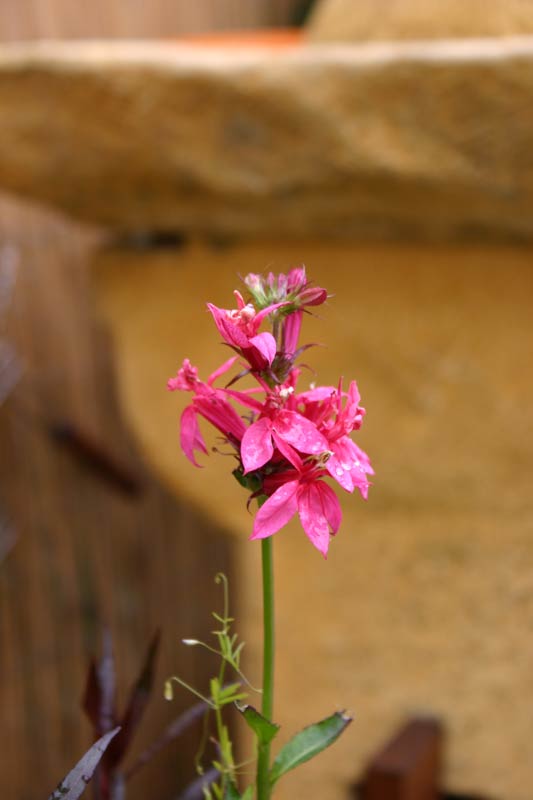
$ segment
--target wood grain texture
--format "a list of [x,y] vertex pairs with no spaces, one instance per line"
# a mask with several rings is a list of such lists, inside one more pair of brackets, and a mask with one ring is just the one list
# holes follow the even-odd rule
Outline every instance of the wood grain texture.
[[[114,636],[122,697],[133,680],[149,636],[159,624],[164,632],[156,686],[174,671],[203,687],[208,676],[208,662],[192,649],[178,650],[179,637],[209,629],[209,613],[220,600],[210,577],[220,568],[231,574],[232,556],[217,528],[164,492],[144,468],[120,419],[113,390],[112,353],[108,337],[92,316],[86,260],[98,236],[4,199],[0,206],[1,243],[10,242],[20,251],[19,278],[7,330],[24,363],[26,372],[15,394],[0,411],[0,502],[17,530],[18,540],[0,566],[0,738],[3,743],[0,796],[20,800],[42,800],[90,743],[90,729],[79,708],[88,656],[96,650],[102,623],[110,624]],[[199,2],[98,0],[83,5],[66,0],[11,0],[0,4],[0,39],[168,37],[219,28],[246,27],[284,23],[295,4],[289,0],[206,0]],[[48,424],[66,417],[141,476],[146,490],[138,501],[123,496],[48,436]],[[176,747],[136,779],[131,798],[172,798],[195,752],[194,742]],[[133,752],[141,750],[189,700],[182,695],[174,704],[164,704],[158,688]]]
[[[230,549],[217,527],[166,494],[144,468],[122,423],[114,397],[112,355],[109,339],[93,318],[86,260],[97,239],[51,218],[3,204],[0,216],[0,234],[19,252],[19,276],[5,334],[14,343],[24,365],[23,379],[0,411],[0,499],[18,533],[17,542],[0,565],[0,612],[1,738],[5,745],[0,781],[2,797],[36,800],[53,788],[90,743],[90,728],[79,708],[89,656],[97,651],[103,623],[110,626],[116,646],[120,693],[122,700],[138,669],[149,638],[157,626],[163,629],[163,645],[152,704],[134,749],[138,752],[191,700],[179,692],[176,703],[166,704],[162,696],[163,679],[176,672],[204,689],[212,663],[178,644],[180,636],[209,635],[211,610],[221,605],[212,578],[219,569],[232,574]],[[105,477],[50,437],[50,425],[67,419],[138,477],[144,490],[140,497],[126,495]],[[161,758],[132,784],[131,797],[171,797],[186,772],[190,773],[196,743],[191,740]]]
[[299,0],[154,0],[148,3],[141,0],[98,0],[82,5],[71,0],[8,0],[0,4],[0,40],[55,38],[63,39],[82,38],[170,38],[187,33],[282,25],[286,24],[302,4]]

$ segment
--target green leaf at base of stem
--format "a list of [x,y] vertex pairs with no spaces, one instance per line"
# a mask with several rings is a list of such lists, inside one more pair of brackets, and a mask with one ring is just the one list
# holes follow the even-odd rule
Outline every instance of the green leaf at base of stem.
[[282,749],[277,756],[270,771],[270,781],[271,787],[286,773],[312,758],[328,747],[335,741],[351,722],[352,718],[347,716],[342,712],[335,712],[334,714],[305,728],[294,736]]
[[248,705],[240,706],[236,704],[237,708],[249,726],[256,735],[259,744],[269,744],[279,731],[279,725],[269,721],[252,706]]

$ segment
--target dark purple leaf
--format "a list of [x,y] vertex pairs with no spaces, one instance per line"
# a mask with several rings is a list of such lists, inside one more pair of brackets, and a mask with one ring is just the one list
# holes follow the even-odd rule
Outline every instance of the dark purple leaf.
[[119,726],[100,738],[84,755],[76,765],[60,783],[56,789],[49,796],[48,800],[77,800],[81,796],[92,777],[97,766],[111,741],[119,731]]
[[99,716],[98,726],[100,735],[103,735],[116,726],[116,717],[115,708],[116,704],[115,689],[115,671],[111,632],[106,628],[103,633],[102,644],[102,656],[97,667],[97,676],[100,693]]
[[95,659],[91,659],[87,676],[86,686],[82,701],[82,707],[92,724],[95,731],[99,731],[100,703],[100,690]]
[[204,796],[203,790],[208,787],[219,778],[220,772],[214,768],[212,768],[205,773],[197,778],[187,786],[183,793],[180,794],[177,800],[201,800]]
[[115,701],[115,675],[111,634],[107,629],[103,631],[102,646],[102,655],[98,665],[93,659],[90,663],[85,690],[82,702],[82,706],[93,725],[96,737],[101,736],[116,726]]
[[106,757],[106,762],[113,767],[117,766],[124,756],[134,733],[141,721],[152,690],[155,667],[155,662],[160,640],[160,632],[158,631],[153,638],[148,650],[138,679],[131,691],[128,703],[120,723],[121,727],[121,733],[115,740]]

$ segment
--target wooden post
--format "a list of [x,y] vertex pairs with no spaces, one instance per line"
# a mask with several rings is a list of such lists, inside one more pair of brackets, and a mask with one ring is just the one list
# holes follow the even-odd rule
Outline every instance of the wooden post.
[[409,721],[372,760],[367,769],[361,789],[362,800],[436,800],[439,796],[439,788],[444,734],[442,725],[438,720],[421,718]]

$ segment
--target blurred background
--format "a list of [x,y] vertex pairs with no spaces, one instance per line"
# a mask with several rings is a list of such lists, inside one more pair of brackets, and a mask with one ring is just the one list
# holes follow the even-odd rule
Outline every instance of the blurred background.
[[[305,339],[326,344],[308,356],[321,384],[356,378],[368,413],[358,441],[371,455],[377,474],[369,502],[343,497],[344,524],[324,564],[295,523],[276,538],[278,633],[277,712],[281,738],[341,707],[355,712],[355,722],[336,746],[285,779],[277,798],[531,800],[533,559],[531,411],[533,179],[532,163],[533,1],[425,0],[211,0],[97,1],[81,6],[62,0],[20,0],[0,5],[0,729],[4,748],[0,782],[3,797],[24,800],[45,797],[93,741],[93,728],[82,707],[90,661],[113,647],[119,708],[123,708],[156,630],[162,633],[149,705],[125,759],[126,771],[193,699],[178,691],[172,704],[163,701],[163,681],[175,672],[204,691],[214,666],[206,654],[180,645],[181,637],[208,637],[221,597],[212,579],[220,569],[228,575],[238,630],[246,642],[246,672],[260,683],[259,552],[252,542],[244,494],[220,458],[195,471],[179,451],[177,422],[185,401],[165,392],[166,380],[188,356],[205,377],[222,359],[217,334],[205,313],[206,300],[227,308],[242,275],[306,264],[309,277],[333,295],[319,317],[309,319]],[[130,778],[128,799],[176,800],[192,776],[200,729],[198,724]],[[407,720],[438,720],[423,736],[393,741]]]

